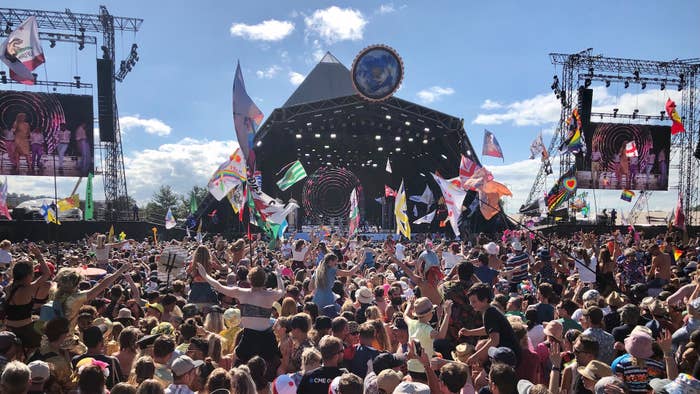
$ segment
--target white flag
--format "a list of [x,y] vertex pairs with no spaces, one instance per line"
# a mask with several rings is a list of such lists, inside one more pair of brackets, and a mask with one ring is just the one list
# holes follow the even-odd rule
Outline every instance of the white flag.
[[165,218],[165,228],[167,229],[171,229],[175,227],[177,222],[172,213],[171,209],[169,207]]
[[467,193],[462,187],[462,183],[458,177],[448,180],[443,179],[439,176],[432,174],[434,178],[440,187],[443,195],[448,212],[448,218],[452,227],[453,231],[456,236],[460,235],[458,224],[459,217],[462,210],[462,204]]
[[436,214],[435,210],[431,212],[420,218],[415,220],[413,223],[416,224],[427,224],[432,223]]
[[434,197],[432,192],[428,186],[426,184],[426,187],[422,195],[413,195],[409,197],[410,200],[414,202],[426,204],[428,207],[433,204],[434,200]]
[[385,170],[387,171],[385,172],[392,173],[392,169],[391,167],[390,160],[391,159],[387,158],[387,162]]
[[0,60],[8,66],[10,70],[10,77],[15,80],[23,84],[30,85],[34,85],[34,77],[31,72],[45,62],[44,54],[40,42],[36,17],[32,16],[26,20],[14,31],[10,34],[0,47]]

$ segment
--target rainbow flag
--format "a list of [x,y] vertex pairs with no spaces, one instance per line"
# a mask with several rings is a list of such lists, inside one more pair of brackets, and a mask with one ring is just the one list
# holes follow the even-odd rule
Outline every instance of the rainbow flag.
[[678,248],[674,247],[673,252],[674,260],[676,261],[683,255],[684,251]]
[[572,166],[553,186],[545,198],[549,213],[552,212],[565,201],[576,195],[577,181],[575,174],[575,167]]
[[578,108],[574,108],[571,115],[566,122],[568,129],[567,138],[560,148],[561,153],[571,153],[576,154],[585,152],[586,148],[584,138],[583,139],[582,123],[581,118],[578,112]]
[[631,202],[635,195],[636,194],[632,191],[627,189],[624,189],[621,194],[620,198],[625,201],[630,202]]

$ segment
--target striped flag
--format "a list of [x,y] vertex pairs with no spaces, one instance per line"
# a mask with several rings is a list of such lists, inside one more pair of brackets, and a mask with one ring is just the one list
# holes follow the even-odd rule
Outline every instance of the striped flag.
[[407,201],[403,179],[399,189],[396,193],[396,196],[394,210],[396,221],[397,228],[396,231],[397,234],[403,234],[406,238],[411,239],[411,230],[408,216],[407,215],[407,206],[406,199]]
[[248,95],[246,89],[239,62],[236,69],[233,87],[233,96],[232,103],[234,124],[238,142],[245,160],[249,163],[255,162],[251,157],[253,145],[253,140],[257,129],[263,119],[264,115]]
[[632,191],[627,189],[624,189],[621,194],[621,199],[628,202],[631,202],[635,195],[636,194]]
[[560,147],[560,151],[563,153],[569,153],[578,154],[586,151],[586,147],[583,135],[582,125],[582,121],[579,113],[578,108],[574,108],[570,117],[565,121],[568,128],[567,138]]
[[7,178],[6,176],[4,182],[0,187],[0,215],[5,216],[8,220],[12,220],[12,218],[9,212],[9,211],[6,200],[7,196]]
[[470,159],[462,155],[461,158],[459,172],[459,178],[463,185],[469,178],[471,178],[474,173],[480,166]]
[[638,157],[639,155],[636,145],[635,141],[631,141],[626,143],[625,152],[626,156],[629,157]]
[[40,42],[37,22],[35,16],[31,16],[20,25],[15,31],[11,32],[6,40],[0,46],[0,60],[7,65],[10,70],[10,78],[26,85],[34,85],[34,77],[31,72],[45,62],[44,54]]
[[349,230],[348,237],[353,235],[358,231],[360,219],[358,203],[357,189],[355,187],[350,194],[350,211],[348,225],[349,223]]
[[673,251],[674,260],[677,261],[680,259],[684,252],[684,251],[674,246]]
[[285,191],[299,181],[305,178],[307,174],[301,162],[297,159],[287,170],[282,179],[277,182],[277,186],[283,191]]

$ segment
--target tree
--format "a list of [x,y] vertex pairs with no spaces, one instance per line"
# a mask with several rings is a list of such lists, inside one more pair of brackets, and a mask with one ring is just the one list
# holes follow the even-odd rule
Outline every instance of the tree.
[[[150,202],[146,206],[145,212],[146,220],[160,222],[164,219],[168,209],[170,208],[176,211],[181,200],[182,196],[172,190],[172,187],[168,185],[161,185],[159,189],[153,195]],[[178,216],[174,214],[177,218]]]
[[186,219],[190,214],[190,205],[193,194],[198,205],[202,203],[209,193],[207,188],[202,187],[198,186],[193,186],[193,188],[187,193],[181,197],[181,200],[174,214],[179,218]]

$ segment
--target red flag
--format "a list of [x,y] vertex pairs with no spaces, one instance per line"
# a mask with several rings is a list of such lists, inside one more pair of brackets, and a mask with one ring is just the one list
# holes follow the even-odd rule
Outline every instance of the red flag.
[[397,192],[389,187],[390,186],[385,185],[385,197],[395,197],[397,196]]
[[459,178],[463,185],[473,174],[476,169],[481,168],[475,162],[468,158],[462,155],[460,164],[459,173]]
[[675,209],[674,216],[673,225],[674,227],[682,229],[684,231],[686,230],[685,219],[685,217],[683,211],[683,204],[681,198],[679,194],[677,205]]
[[31,16],[24,21],[18,28],[10,33],[7,38],[0,46],[0,61],[7,65],[10,70],[10,77],[14,80],[27,85],[34,85],[34,77],[31,72],[45,62],[44,54],[40,42],[37,22],[35,16]]
[[679,134],[677,133],[685,132],[684,126],[680,117],[676,109],[676,103],[669,98],[667,101],[665,108],[667,113],[672,121],[671,132],[672,135]]

